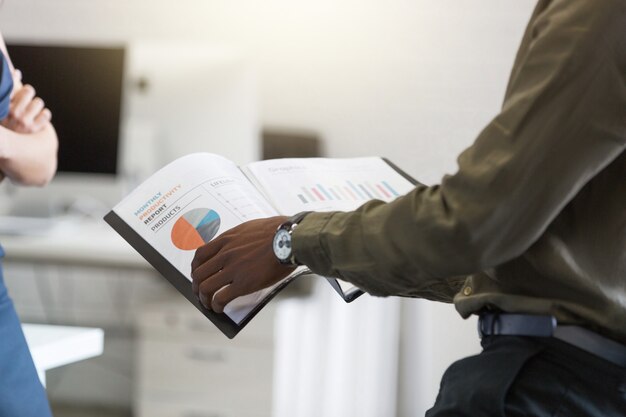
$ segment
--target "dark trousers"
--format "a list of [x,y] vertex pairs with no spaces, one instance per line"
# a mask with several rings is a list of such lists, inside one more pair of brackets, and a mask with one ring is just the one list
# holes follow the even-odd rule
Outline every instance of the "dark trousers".
[[531,338],[511,336],[494,336],[483,339],[483,353],[461,360],[451,365],[443,376],[439,394],[433,408],[426,413],[426,417],[619,417],[626,416],[626,368],[622,368],[556,339],[548,338]]
[[0,417],[50,417],[51,414],[46,394],[39,380],[17,315],[4,285],[1,270],[1,259],[4,253],[0,247]]

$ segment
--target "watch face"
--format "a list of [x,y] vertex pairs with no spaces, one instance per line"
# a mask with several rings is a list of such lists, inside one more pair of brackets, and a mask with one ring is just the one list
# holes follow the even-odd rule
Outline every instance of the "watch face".
[[281,229],[276,232],[274,237],[273,244],[273,250],[276,256],[279,260],[284,261],[288,260],[291,256],[292,252],[291,243],[291,235],[287,230]]

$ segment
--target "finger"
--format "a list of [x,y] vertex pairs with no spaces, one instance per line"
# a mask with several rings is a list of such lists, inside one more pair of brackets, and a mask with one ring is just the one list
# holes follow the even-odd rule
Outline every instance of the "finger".
[[192,271],[192,290],[197,296],[200,290],[200,286],[205,280],[210,278],[214,275],[219,272],[223,269],[222,264],[218,264],[217,262],[210,262],[208,265],[204,264],[197,269]]
[[195,281],[199,285],[206,279],[222,269],[227,265],[232,265],[232,260],[237,258],[237,251],[229,248],[222,248],[222,250],[192,271],[191,275],[194,283]]
[[225,260],[221,259],[222,258],[216,255],[199,264],[198,264],[195,256],[192,265],[191,275],[192,279],[192,290],[197,296],[200,290],[200,285],[206,280],[221,270],[225,264]]
[[13,72],[13,81],[17,83],[20,83],[22,80],[22,74],[21,70],[17,69],[14,69]]
[[191,276],[194,281],[202,281],[223,267],[226,263],[227,259],[224,257],[222,252],[219,252],[214,255],[200,263],[200,256],[196,255],[192,264]]
[[33,99],[36,93],[34,88],[29,85],[25,85],[15,94],[11,111],[12,117],[19,118]]
[[52,119],[52,114],[50,109],[46,108],[44,108],[38,117],[42,117],[48,122],[50,122]]
[[204,263],[209,259],[215,256],[221,249],[223,245],[223,240],[218,237],[218,238],[198,248],[195,253],[194,258],[191,264],[193,270],[197,268],[200,265]]
[[51,121],[51,111],[46,108],[44,108],[35,118],[33,122],[33,129],[34,131],[38,131],[42,130],[45,125]]
[[13,88],[10,95],[11,99],[12,100],[15,95],[18,91],[22,81],[22,73],[19,69],[14,69],[12,73],[13,81],[15,87],[17,87],[18,88]]
[[33,86],[29,85],[24,85],[19,87],[16,87],[11,102],[14,105],[19,102],[24,101],[28,103],[36,96],[36,92]]
[[241,295],[238,291],[236,285],[230,284],[221,288],[214,293],[211,304],[211,308],[214,312],[218,313],[222,313],[226,305],[233,300]]
[[223,269],[221,269],[210,277],[211,278],[205,280],[200,284],[199,293],[199,297],[200,301],[206,308],[211,309],[211,305],[214,294],[218,290],[226,285],[230,284],[230,281],[228,279],[228,274],[225,273]]
[[26,126],[32,125],[36,117],[42,112],[45,107],[44,101],[40,97],[35,97],[27,106],[22,116],[22,123]]

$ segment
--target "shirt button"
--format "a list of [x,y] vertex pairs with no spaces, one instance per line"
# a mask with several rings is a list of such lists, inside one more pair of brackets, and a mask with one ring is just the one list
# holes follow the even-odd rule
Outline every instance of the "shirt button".
[[472,293],[473,292],[471,287],[467,286],[463,289],[463,295],[468,296],[470,296]]

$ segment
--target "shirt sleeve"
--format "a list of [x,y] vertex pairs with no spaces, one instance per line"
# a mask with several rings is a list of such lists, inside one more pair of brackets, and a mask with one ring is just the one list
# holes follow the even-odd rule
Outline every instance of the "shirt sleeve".
[[0,120],[4,120],[8,116],[10,105],[11,93],[13,89],[13,78],[9,67],[8,62],[4,55],[0,52]]
[[465,276],[498,265],[521,255],[534,243],[563,208],[591,178],[624,151],[626,144],[626,9],[624,0],[553,0],[532,20],[512,73],[502,110],[458,158],[458,172],[444,178],[439,186],[418,185],[412,192],[389,203],[371,201],[353,212],[312,213],[301,222],[293,236],[294,252],[298,260],[320,275],[340,277],[375,295],[402,295],[449,301],[459,289]]

